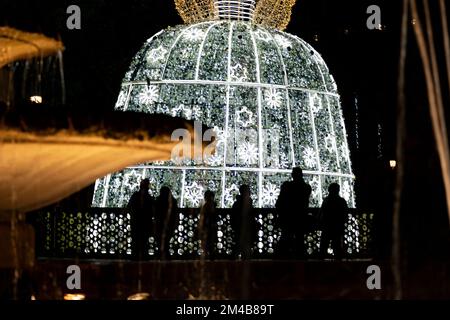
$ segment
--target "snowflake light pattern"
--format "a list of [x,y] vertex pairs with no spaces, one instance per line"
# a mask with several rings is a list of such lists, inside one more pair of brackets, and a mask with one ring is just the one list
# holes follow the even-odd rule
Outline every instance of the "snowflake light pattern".
[[189,29],[184,35],[184,37],[190,41],[198,41],[204,38],[205,34],[203,31],[197,28],[191,28],[193,29]]
[[309,147],[306,147],[304,153],[303,152],[304,161],[305,165],[309,168],[315,168],[317,162],[316,153],[313,148]]
[[198,207],[201,203],[202,200],[204,196],[204,188],[196,182],[194,182],[190,185],[185,187],[185,196],[188,203],[194,207]]
[[246,107],[242,107],[242,109],[241,110],[237,112],[237,123],[241,126],[245,128],[250,126],[253,122],[253,113]]
[[149,53],[147,57],[147,62],[150,64],[152,64],[164,59],[166,55],[168,52],[168,50],[161,46],[157,47],[159,48],[152,49]]
[[263,191],[263,204],[266,206],[274,206],[279,195],[280,191],[279,187],[271,183],[269,183],[264,186]]
[[238,157],[242,163],[242,164],[247,165],[252,165],[257,163],[258,157],[258,148],[253,144],[249,142],[244,142],[239,144],[238,149]]
[[157,86],[152,85],[147,87],[146,87],[142,93],[140,94],[139,95],[139,103],[147,105],[148,104],[152,104],[158,101],[158,95],[159,97],[158,90],[159,90]]
[[237,64],[230,68],[230,73],[231,81],[238,82],[243,82],[247,81],[248,77],[248,73],[247,68],[238,63],[239,64]]
[[272,109],[279,108],[282,104],[282,99],[283,101],[282,94],[275,89],[274,88],[270,88],[272,89],[266,90],[265,94],[265,98],[266,102],[270,108],[274,108]]

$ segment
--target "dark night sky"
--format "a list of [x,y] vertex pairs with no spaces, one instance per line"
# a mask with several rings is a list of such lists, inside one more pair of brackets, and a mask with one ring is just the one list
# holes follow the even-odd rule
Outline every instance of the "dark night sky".
[[[287,31],[296,34],[310,43],[322,54],[337,82],[342,99],[355,173],[358,179],[358,205],[363,208],[375,208],[383,192],[376,193],[377,188],[385,188],[387,178],[382,173],[381,166],[388,166],[388,160],[395,157],[396,105],[401,13],[402,2],[398,0],[299,0],[294,9],[292,19]],[[117,1],[103,0],[63,1],[0,0],[0,25],[8,25],[30,31],[42,32],[50,36],[61,37],[66,47],[64,55],[67,92],[67,107],[79,112],[96,113],[112,109],[117,97],[121,80],[131,59],[145,40],[158,31],[168,26],[181,23],[172,0],[137,0]],[[407,115],[408,121],[406,157],[406,181],[404,215],[419,225],[413,232],[426,232],[423,220],[430,219],[432,225],[445,225],[446,221],[439,168],[430,123],[420,62],[417,58],[416,45],[412,43],[408,62]],[[371,3],[381,6],[384,31],[369,31],[366,26],[366,9]],[[70,31],[66,27],[66,7],[71,4],[78,4],[82,11],[82,29]],[[383,127],[382,137],[384,158],[377,160],[377,128],[379,123]],[[355,96],[359,102],[359,150],[355,146]],[[314,34],[319,34],[319,42],[314,41]]]

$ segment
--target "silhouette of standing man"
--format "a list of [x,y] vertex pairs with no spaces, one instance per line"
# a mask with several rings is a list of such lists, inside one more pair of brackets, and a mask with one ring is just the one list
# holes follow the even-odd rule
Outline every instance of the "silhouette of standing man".
[[239,190],[240,194],[237,196],[232,208],[232,223],[236,238],[236,248],[235,253],[242,258],[240,259],[246,260],[250,258],[253,239],[252,234],[255,230],[254,215],[250,187],[244,184],[240,186]]
[[279,246],[282,257],[304,257],[305,253],[304,242],[304,236],[308,228],[308,214],[309,200],[311,193],[311,186],[305,182],[303,178],[303,170],[299,167],[294,167],[292,173],[293,181],[287,181],[282,184],[279,196],[276,203],[276,207],[282,232]]
[[178,225],[179,221],[178,217],[179,215],[177,202],[173,195],[171,190],[167,186],[163,186],[160,190],[159,196],[157,197],[155,206],[156,214],[156,221],[157,229],[156,233],[159,241],[161,257],[162,259],[166,259],[169,257],[170,241],[175,229]]
[[143,179],[140,183],[140,189],[132,195],[127,206],[131,213],[131,220],[132,240],[134,243],[135,257],[140,260],[141,260],[144,255],[144,251],[146,247],[146,242],[149,236],[153,222],[154,210],[154,201],[149,192],[149,179]]
[[200,210],[200,217],[198,225],[198,236],[201,241],[202,248],[204,252],[204,256],[206,256],[212,259],[215,257],[215,251],[217,239],[217,219],[216,210],[215,195],[213,191],[207,190],[204,195],[204,203]]
[[342,239],[344,232],[345,223],[348,217],[348,208],[346,200],[339,196],[340,186],[336,183],[330,184],[328,189],[329,195],[324,200],[322,205],[320,214],[322,218],[323,227],[321,239],[320,250],[321,256],[325,257],[327,251],[330,240],[331,240],[334,254],[338,259],[342,257],[343,250],[342,245]]

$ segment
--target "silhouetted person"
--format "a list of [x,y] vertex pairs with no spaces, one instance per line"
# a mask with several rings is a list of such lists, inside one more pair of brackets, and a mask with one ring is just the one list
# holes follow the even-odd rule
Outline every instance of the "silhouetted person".
[[348,208],[346,200],[339,196],[340,186],[336,183],[329,184],[328,190],[329,194],[323,201],[320,213],[323,224],[320,247],[320,252],[322,256],[325,256],[330,242],[331,240],[331,246],[336,257],[337,258],[341,258],[343,253],[342,239],[344,234],[345,226],[348,216]]
[[216,210],[215,195],[213,191],[207,190],[204,195],[204,203],[200,210],[200,219],[198,225],[198,235],[200,240],[202,244],[202,248],[204,251],[204,255],[214,259],[215,253],[215,249],[217,234],[217,219]]
[[135,254],[135,258],[141,259],[145,254],[144,252],[147,247],[147,241],[153,226],[154,208],[154,200],[149,193],[149,179],[143,179],[140,184],[140,189],[132,195],[127,206],[131,213],[132,240],[134,244]]
[[173,196],[170,188],[165,186],[161,187],[159,195],[156,201],[155,209],[156,211],[156,226],[157,224],[156,233],[159,241],[161,256],[162,258],[166,258],[169,256],[170,240],[177,226],[178,222],[178,208],[176,199]]
[[293,180],[285,182],[282,184],[279,196],[276,203],[276,207],[279,218],[279,222],[282,234],[279,245],[281,255],[285,257],[303,257],[305,253],[304,239],[305,233],[310,229],[308,215],[309,200],[311,193],[311,186],[304,181],[302,169],[298,167],[293,168],[292,175]]
[[253,241],[253,233],[255,232],[254,227],[255,227],[254,218],[253,205],[251,197],[250,189],[248,185],[243,185],[239,188],[240,194],[236,198],[236,200],[232,207],[232,223],[235,234],[235,238],[236,248],[235,252],[238,256],[240,254],[242,259],[246,259],[250,258]]

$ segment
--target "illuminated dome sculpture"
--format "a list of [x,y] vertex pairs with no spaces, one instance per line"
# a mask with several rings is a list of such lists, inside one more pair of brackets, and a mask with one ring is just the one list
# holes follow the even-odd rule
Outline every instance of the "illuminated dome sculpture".
[[294,35],[280,31],[288,22],[291,8],[295,1],[255,0],[176,0],[177,8],[184,20],[190,23],[163,30],[147,40],[132,62],[125,76],[115,109],[119,111],[131,111],[164,114],[200,121],[217,133],[216,154],[201,161],[185,160],[182,164],[171,161],[141,164],[109,175],[96,181],[93,206],[108,207],[125,206],[132,193],[137,189],[141,178],[149,177],[152,187],[151,191],[155,196],[162,185],[170,186],[181,207],[198,207],[206,189],[214,190],[220,207],[231,207],[240,185],[244,183],[251,185],[254,204],[258,207],[274,207],[281,184],[290,178],[291,169],[296,166],[303,167],[306,181],[312,185],[311,206],[319,207],[330,183],[337,182],[341,185],[341,193],[348,201],[350,206],[354,207],[353,176],[340,100],[334,80],[320,54],[306,42]]

